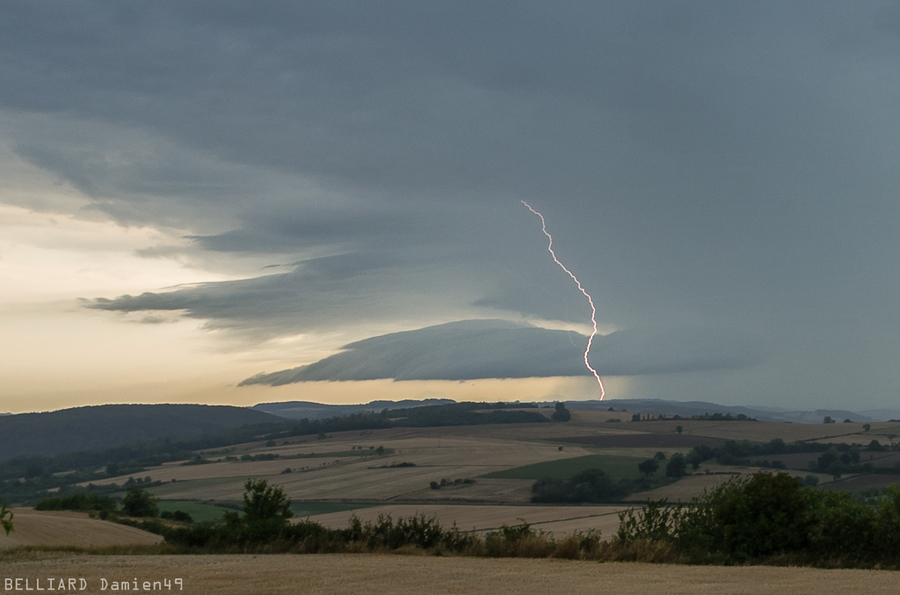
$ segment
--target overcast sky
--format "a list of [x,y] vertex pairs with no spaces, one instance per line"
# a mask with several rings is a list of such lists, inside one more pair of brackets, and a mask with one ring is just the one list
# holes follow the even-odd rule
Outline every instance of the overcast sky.
[[200,402],[246,404],[297,399],[352,403],[377,398],[592,399],[600,393],[581,358],[591,328],[589,303],[551,258],[538,218],[521,205],[523,199],[544,215],[558,256],[594,298],[599,331],[589,361],[607,380],[607,398],[657,398],[796,408],[895,406],[900,388],[900,5],[886,2],[432,2],[3,2],[0,19],[0,411],[29,411],[105,402]]

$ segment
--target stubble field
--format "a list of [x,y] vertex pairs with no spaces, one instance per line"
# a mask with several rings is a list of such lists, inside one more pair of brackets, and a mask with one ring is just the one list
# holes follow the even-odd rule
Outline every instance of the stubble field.
[[563,592],[572,595],[611,593],[618,595],[698,594],[721,595],[753,594],[760,595],[844,595],[848,593],[884,595],[897,593],[900,572],[766,567],[719,567],[586,562],[545,559],[497,559],[377,555],[333,555],[203,556],[68,556],[36,560],[13,560],[0,567],[0,579],[28,579],[33,587],[37,579],[76,577],[86,579],[86,593],[100,593],[103,579],[107,580],[108,592],[113,581],[126,583],[183,579],[185,595],[342,595],[386,592],[395,595],[447,594],[452,595],[525,595]]
[[[343,526],[353,511],[364,520],[383,512],[397,518],[417,513],[436,516],[443,525],[481,531],[525,521],[553,534],[598,528],[608,538],[617,526],[615,515],[572,512],[572,507],[529,507],[533,480],[513,471],[530,465],[552,471],[558,464],[560,472],[572,460],[590,455],[639,461],[662,451],[667,457],[677,452],[685,453],[700,441],[715,446],[727,440],[833,440],[864,444],[897,424],[872,424],[872,432],[865,432],[861,424],[801,424],[683,420],[631,422],[626,412],[574,412],[569,423],[523,424],[427,428],[400,428],[359,432],[336,432],[324,438],[314,436],[277,438],[267,446],[265,440],[202,454],[212,463],[197,465],[166,464],[139,474],[164,483],[150,490],[164,500],[240,504],[246,478],[261,478],[281,487],[295,503],[337,504],[345,511],[309,517],[329,526]],[[686,501],[736,474],[755,470],[704,465],[699,472],[648,492],[634,494],[628,499],[638,503],[650,498]],[[431,482],[465,480],[475,480],[431,490]],[[252,457],[278,455],[276,460],[239,461],[244,454]],[[128,477],[105,479],[105,483],[123,483]],[[623,419],[618,423],[607,422],[610,418]],[[378,446],[386,450],[378,456]],[[823,483],[831,477],[820,476]]]

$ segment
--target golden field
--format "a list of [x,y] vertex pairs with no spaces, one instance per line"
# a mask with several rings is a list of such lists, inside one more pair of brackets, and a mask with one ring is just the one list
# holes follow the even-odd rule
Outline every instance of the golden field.
[[[872,424],[872,432],[865,432],[860,424],[809,425],[750,422],[662,421],[631,423],[629,413],[575,412],[570,423],[373,430],[362,432],[336,432],[321,440],[311,436],[277,438],[273,447],[266,440],[202,453],[211,463],[198,465],[165,464],[137,474],[164,483],[150,489],[160,499],[240,503],[246,478],[263,478],[280,487],[296,502],[343,504],[354,509],[307,517],[327,527],[344,528],[353,513],[365,522],[387,513],[395,519],[420,514],[438,519],[442,524],[481,534],[523,521],[558,538],[579,531],[597,530],[608,540],[618,528],[618,512],[628,506],[530,506],[532,480],[489,478],[485,474],[537,463],[553,464],[588,454],[648,458],[659,450],[668,455],[691,450],[689,446],[657,446],[704,436],[720,440],[819,440],[864,444],[892,430],[897,424]],[[0,578],[36,579],[49,576],[86,578],[89,592],[98,592],[102,581],[184,579],[184,594],[237,594],[462,593],[466,595],[549,592],[638,594],[649,593],[769,594],[896,593],[900,578],[898,572],[764,567],[703,567],[533,559],[499,559],[382,554],[134,556],[80,555],[12,550],[5,555]],[[17,508],[14,534],[0,537],[0,550],[21,545],[100,547],[152,545],[161,537],[73,512],[39,512]],[[708,465],[670,485],[630,497],[633,501],[662,498],[686,501],[738,473],[752,473],[756,469]],[[431,490],[428,483],[442,479],[474,478],[476,482]],[[226,456],[278,454],[280,458],[268,461],[225,461]],[[104,480],[122,485],[128,476]],[[621,423],[606,422],[611,417],[623,418]],[[387,451],[377,456],[379,445]]]
[[[583,507],[529,507],[533,480],[486,478],[489,473],[537,463],[548,463],[594,454],[648,458],[660,451],[668,455],[689,451],[691,446],[658,446],[668,440],[688,441],[706,437],[716,440],[819,440],[866,444],[898,424],[872,424],[872,433],[865,432],[861,424],[801,424],[725,421],[675,420],[632,422],[629,412],[574,412],[569,423],[492,425],[427,428],[401,428],[334,433],[323,439],[310,436],[276,438],[268,447],[265,440],[202,453],[211,463],[199,465],[165,464],[138,474],[165,483],[150,490],[161,499],[240,503],[247,478],[262,478],[282,487],[294,502],[361,503],[354,512],[364,520],[383,512],[397,518],[418,512],[437,517],[445,527],[455,523],[464,530],[485,531],[524,520],[537,528],[557,534],[576,530],[599,529],[607,537],[616,530],[616,515],[571,512]],[[685,501],[729,478],[731,473],[749,473],[755,469],[704,465],[698,472],[667,486],[630,497],[633,502],[662,498]],[[351,511],[309,517],[328,526],[344,526]],[[428,488],[431,481],[473,478],[476,482],[434,490]],[[280,458],[267,461],[225,461],[225,457],[257,456],[276,453]],[[603,446],[569,442],[574,439],[597,440]],[[97,483],[125,483],[127,476],[106,479]],[[383,457],[373,454],[379,445],[388,451]],[[410,463],[415,466],[391,467],[400,463]],[[622,419],[620,423],[608,423],[610,418]],[[819,476],[822,483],[831,479],[827,476]]]
[[129,582],[182,578],[186,595],[277,595],[282,594],[327,595],[374,594],[407,595],[437,594],[458,595],[525,595],[563,592],[572,595],[611,593],[618,595],[698,594],[723,595],[753,594],[758,595],[845,595],[852,592],[870,595],[894,595],[900,583],[899,572],[768,567],[721,567],[626,563],[605,563],[543,559],[498,559],[385,555],[355,555],[338,554],[332,555],[68,556],[6,561],[0,568],[0,579],[14,578],[34,580],[52,577],[85,577],[89,593],[100,593],[101,580]]
[[43,545],[56,546],[99,547],[106,546],[149,545],[163,542],[161,536],[127,526],[90,518],[87,513],[68,511],[36,511],[24,508],[13,509],[15,530],[7,536],[0,532],[0,548]]

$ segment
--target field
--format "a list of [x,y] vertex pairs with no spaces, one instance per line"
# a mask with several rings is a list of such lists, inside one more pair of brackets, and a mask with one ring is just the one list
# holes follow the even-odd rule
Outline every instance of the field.
[[141,530],[96,519],[89,518],[87,513],[67,511],[38,511],[20,508],[14,510],[14,519],[15,531],[6,536],[0,531],[0,548],[40,545],[94,547],[120,545],[147,545],[162,542],[162,537]]
[[430,593],[470,595],[521,595],[564,592],[570,595],[613,593],[618,595],[681,594],[733,595],[751,593],[762,595],[843,595],[847,593],[896,594],[900,573],[884,571],[810,569],[806,568],[685,566],[519,559],[496,559],[375,555],[237,556],[73,556],[5,561],[0,579],[19,579],[23,589],[27,578],[32,589],[39,578],[45,588],[48,578],[73,577],[84,578],[88,593],[100,592],[105,579],[109,590],[126,582],[132,590],[135,578],[141,587],[145,581],[183,580],[183,593],[191,595],[272,595],[302,593],[329,595],[357,593],[389,593],[399,595]]
[[[563,423],[370,430],[359,432],[336,432],[325,437],[308,436],[275,438],[202,453],[208,464],[186,465],[171,463],[138,474],[164,483],[149,490],[163,500],[164,509],[173,508],[165,501],[191,501],[202,507],[211,504],[239,505],[247,478],[263,478],[284,488],[297,518],[309,518],[330,526],[341,526],[354,511],[363,519],[385,512],[396,518],[417,511],[436,516],[442,523],[482,532],[521,519],[554,534],[580,529],[599,528],[607,537],[616,527],[616,514],[572,513],[572,507],[530,507],[532,482],[543,477],[566,478],[588,467],[601,468],[615,480],[638,477],[637,464],[661,451],[668,457],[677,452],[685,453],[698,443],[716,447],[728,440],[747,440],[762,443],[778,437],[788,442],[821,440],[865,444],[896,429],[897,423],[873,424],[868,433],[861,424],[798,424],[731,421],[670,420],[632,422],[626,412],[573,412],[571,422]],[[704,464],[698,472],[664,486],[627,497],[631,503],[657,497],[685,501],[735,474],[752,473],[759,469]],[[772,460],[791,458],[793,473],[807,476],[806,465],[818,455],[767,456]],[[657,485],[664,482],[665,460],[654,478]],[[205,508],[199,514],[221,516],[219,508]],[[872,453],[892,463],[897,453]],[[262,455],[279,457],[273,460],[240,460]],[[104,480],[122,485],[128,476]],[[817,475],[823,484],[831,480],[829,475]],[[443,482],[446,486],[433,490],[430,484]],[[622,419],[619,424],[605,421],[611,417]]]
[[[687,453],[696,443],[716,447],[731,439],[763,443],[773,439],[836,442],[865,446],[874,438],[886,443],[898,424],[873,424],[868,432],[859,424],[796,424],[678,420],[630,422],[630,413],[574,412],[570,423],[395,429],[337,432],[324,436],[270,437],[229,448],[200,452],[205,464],[170,463],[141,471],[136,477],[162,483],[149,488],[160,500],[160,510],[184,510],[200,522],[220,519],[224,507],[239,508],[247,478],[262,478],[286,490],[296,521],[308,518],[330,528],[344,528],[353,514],[365,522],[387,514],[395,519],[417,515],[436,518],[442,525],[480,534],[526,522],[536,531],[561,536],[593,530],[607,540],[618,531],[618,513],[631,504],[576,506],[530,504],[531,486],[539,477],[567,478],[584,469],[601,468],[615,480],[638,477],[637,464],[657,454]],[[7,538],[0,534],[0,555],[4,560],[1,579],[64,577],[85,578],[91,593],[114,581],[183,579],[185,594],[280,593],[347,593],[464,593],[468,595],[567,591],[571,593],[794,593],[894,593],[900,576],[897,572],[763,567],[701,567],[532,559],[503,559],[386,555],[303,555],[88,556],[3,549],[15,545],[142,546],[160,542],[159,536],[71,512],[37,512],[18,508],[15,519],[16,532]],[[640,503],[649,498],[686,501],[736,475],[755,473],[759,468],[704,463],[697,471],[676,481],[664,477],[665,460],[653,483],[670,483],[626,498],[631,502]],[[899,479],[900,475],[844,476],[830,487],[857,491]],[[807,466],[817,453],[760,457],[788,463],[794,475],[808,476]],[[896,452],[864,452],[862,460],[888,467],[900,459]],[[96,482],[122,485],[130,477],[120,476]],[[832,477],[817,474],[825,488]],[[622,419],[618,424],[605,421],[613,415]]]
[[535,480],[543,478],[566,479],[582,471],[593,468],[603,469],[613,480],[637,478],[640,474],[637,469],[638,464],[648,457],[601,454],[596,454],[550,462],[538,463],[491,473],[486,477],[505,479],[526,479]]
[[[262,478],[285,489],[296,521],[308,518],[330,528],[344,528],[353,514],[365,522],[387,514],[395,519],[417,515],[436,518],[442,525],[480,534],[523,523],[557,538],[576,532],[597,531],[607,540],[618,530],[618,513],[632,504],[577,506],[530,504],[532,483],[542,477],[564,479],[588,468],[600,468],[615,480],[639,477],[637,464],[661,451],[667,458],[701,444],[716,447],[731,439],[763,443],[773,439],[841,442],[865,446],[874,438],[885,443],[898,424],[873,424],[868,432],[859,424],[789,424],[679,420],[633,422],[614,412],[574,412],[570,423],[390,429],[332,433],[325,436],[266,437],[251,443],[201,452],[203,464],[170,463],[141,471],[136,477],[159,483],[148,489],[160,499],[160,510],[183,510],[199,521],[220,520],[224,507],[239,508],[247,478]],[[301,583],[308,593],[543,593],[563,588],[574,593],[613,591],[620,593],[782,593],[895,592],[897,573],[768,568],[721,568],[535,560],[373,555],[123,557],[9,553],[3,577],[78,576],[90,581],[183,578],[186,593],[289,593]],[[159,542],[159,537],[125,526],[88,518],[84,513],[16,511],[16,532],[7,538],[0,536],[0,549],[17,545],[139,546]],[[685,502],[735,475],[754,473],[760,468],[719,465],[710,460],[693,473],[676,481],[664,477],[665,460],[653,484],[671,483],[626,497],[631,504],[659,498]],[[857,491],[900,478],[900,474],[843,478],[832,487]],[[816,453],[760,457],[787,462],[795,475],[808,476],[807,464],[818,457]],[[896,452],[864,452],[863,459],[887,467],[900,459]],[[128,475],[97,481],[123,485]],[[605,421],[614,414],[624,419],[619,424]],[[824,488],[832,477],[818,474]]]
[[221,520],[225,509],[221,507],[192,501],[164,500],[158,501],[158,507],[160,512],[172,512],[179,510],[189,514],[195,522],[208,522]]

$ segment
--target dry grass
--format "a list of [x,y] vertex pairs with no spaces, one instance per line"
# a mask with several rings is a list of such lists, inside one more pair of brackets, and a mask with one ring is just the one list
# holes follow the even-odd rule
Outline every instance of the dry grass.
[[568,595],[592,595],[609,592],[619,595],[693,594],[728,595],[744,594],[843,595],[847,593],[894,594],[900,581],[900,572],[767,567],[713,567],[634,563],[603,563],[549,559],[499,559],[352,554],[348,555],[196,556],[82,556],[5,562],[3,576],[34,579],[60,576],[86,578],[89,592],[99,592],[100,579],[131,581],[183,578],[184,592],[193,595],[275,595],[301,592],[320,595],[358,593],[404,595],[427,593],[474,595],[540,594],[562,592]]
[[91,518],[85,513],[66,511],[35,511],[31,509],[18,508],[13,510],[15,530],[6,537],[0,532],[0,548],[41,545],[86,547],[148,545],[161,543],[163,537],[131,527]]

